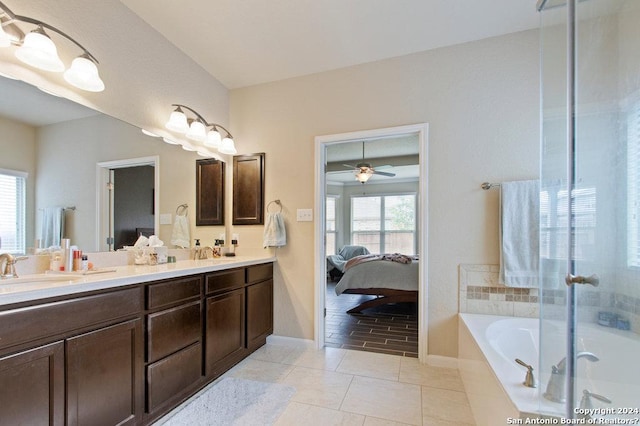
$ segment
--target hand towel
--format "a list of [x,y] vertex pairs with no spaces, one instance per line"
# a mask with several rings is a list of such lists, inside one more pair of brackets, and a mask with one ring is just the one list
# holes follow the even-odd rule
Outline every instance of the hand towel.
[[54,246],[60,246],[64,231],[64,207],[47,207],[43,209],[43,216],[40,239],[43,248],[48,248]]
[[539,211],[540,185],[538,180],[527,180],[529,181],[506,182],[501,183],[500,206],[500,261],[499,282],[509,287],[538,287],[539,263]]
[[277,212],[275,213],[268,213],[264,231],[263,244],[264,248],[271,247],[281,247],[286,245],[286,230],[283,216],[281,212]]
[[190,234],[188,218],[185,213],[185,215],[176,215],[175,217],[173,230],[172,234],[171,243],[172,244],[181,248],[190,248]]

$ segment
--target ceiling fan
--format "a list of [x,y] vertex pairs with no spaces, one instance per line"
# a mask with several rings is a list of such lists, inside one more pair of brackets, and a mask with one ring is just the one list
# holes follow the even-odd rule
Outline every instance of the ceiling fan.
[[355,165],[343,164],[343,166],[354,169],[356,179],[363,184],[367,182],[370,177],[374,174],[390,177],[394,177],[396,173],[384,172],[374,169],[370,163],[365,162],[365,143],[363,140],[362,145],[362,162],[358,163]]

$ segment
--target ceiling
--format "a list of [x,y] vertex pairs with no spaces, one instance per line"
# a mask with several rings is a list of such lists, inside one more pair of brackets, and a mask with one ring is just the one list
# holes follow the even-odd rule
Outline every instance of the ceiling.
[[326,71],[510,33],[538,27],[538,18],[535,0],[263,0],[190,0],[186,2],[171,0],[119,0],[173,43],[229,89],[242,87]]
[[327,172],[327,183],[331,184],[354,185],[361,185],[355,178],[354,167],[350,167],[362,162],[369,163],[376,170],[393,173],[397,176],[391,177],[376,175],[372,176],[368,183],[388,183],[404,181],[416,181],[419,176],[419,141],[417,135],[406,135],[408,136],[373,139],[369,139],[365,141],[351,141],[330,145],[326,148]]
[[0,78],[0,117],[5,117],[36,127],[87,117],[99,114],[98,112],[67,99],[49,94],[37,89],[29,84],[21,81],[8,78]]

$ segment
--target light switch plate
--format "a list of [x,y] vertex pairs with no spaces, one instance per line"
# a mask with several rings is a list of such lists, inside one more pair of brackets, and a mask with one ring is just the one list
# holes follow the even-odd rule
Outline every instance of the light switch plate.
[[311,209],[297,209],[297,221],[300,222],[309,222],[313,221],[313,210]]
[[170,225],[172,222],[172,214],[170,213],[166,213],[168,214],[160,214],[160,225]]

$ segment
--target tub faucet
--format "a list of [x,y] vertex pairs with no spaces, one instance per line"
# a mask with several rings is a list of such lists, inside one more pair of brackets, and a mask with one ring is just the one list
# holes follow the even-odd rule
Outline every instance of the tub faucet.
[[18,278],[18,276],[15,267],[15,263],[20,260],[26,259],[26,257],[16,257],[9,253],[2,253],[0,256],[0,270],[2,271],[0,274],[0,278],[4,279],[7,278]]
[[[552,373],[546,388],[546,391],[543,396],[547,399],[552,401],[561,403],[566,401],[566,391],[564,378],[566,374],[566,356],[556,365],[552,366]],[[576,355],[576,359],[585,358],[593,363],[600,360],[595,354],[588,352],[580,352]]]

